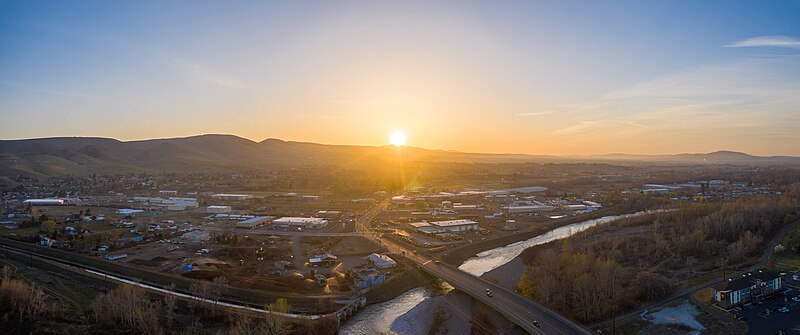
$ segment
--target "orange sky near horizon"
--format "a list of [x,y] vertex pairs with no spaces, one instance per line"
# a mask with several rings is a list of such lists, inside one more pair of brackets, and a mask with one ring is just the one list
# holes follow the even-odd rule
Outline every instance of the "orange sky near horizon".
[[199,1],[189,8],[180,4],[140,2],[62,3],[0,2],[0,102],[0,118],[4,126],[0,139],[66,136],[98,136],[125,140],[179,137],[203,134],[232,134],[257,141],[269,138],[330,144],[386,146],[393,131],[405,132],[408,146],[469,152],[580,155],[615,153],[646,154],[700,153],[727,150],[759,155],[800,155],[800,6],[786,3],[725,3],[725,12],[715,3],[616,1],[612,3],[526,2],[505,3],[423,2],[310,2],[257,2],[237,5]]

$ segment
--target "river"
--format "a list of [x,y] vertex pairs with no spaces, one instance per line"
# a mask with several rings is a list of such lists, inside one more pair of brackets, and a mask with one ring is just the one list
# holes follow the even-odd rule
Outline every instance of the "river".
[[[382,334],[415,335],[426,333],[430,322],[431,313],[425,313],[428,309],[423,302],[431,301],[432,293],[425,288],[421,287],[411,290],[391,300],[381,303],[369,305],[345,322],[340,330],[341,334]],[[567,225],[557,228],[532,238],[482,252],[464,262],[458,269],[479,276],[511,261],[522,253],[527,248],[567,237],[601,223],[606,223],[620,218],[637,216],[652,213],[648,211],[618,216],[608,216]]]

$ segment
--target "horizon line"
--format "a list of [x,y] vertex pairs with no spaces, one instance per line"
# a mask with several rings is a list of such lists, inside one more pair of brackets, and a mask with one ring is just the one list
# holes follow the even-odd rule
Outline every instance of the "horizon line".
[[[79,136],[58,136],[36,137],[16,138],[0,139],[0,142],[5,141],[23,141],[53,139],[83,138],[88,139],[106,139],[118,141],[123,143],[194,138],[206,136],[230,136],[256,143],[262,143],[268,140],[276,140],[286,142],[335,146],[371,147],[375,148],[388,147],[394,146],[389,143],[380,145],[360,144],[344,144],[326,143],[297,140],[290,140],[272,137],[266,137],[259,141],[251,138],[235,134],[227,133],[201,133],[203,134],[185,135],[178,135],[171,137],[158,137],[134,139],[121,139],[112,137],[91,135],[87,136],[83,135]],[[755,157],[765,158],[778,157],[800,157],[786,154],[776,155],[755,155],[744,151],[727,149],[722,149],[706,152],[651,153],[636,153],[614,152],[587,154],[566,154],[562,155],[533,153],[493,152],[482,152],[462,151],[450,149],[437,149],[417,146],[405,145],[401,147],[425,150],[467,154],[492,155],[516,155],[535,156],[562,157],[566,158],[573,157],[624,156],[667,156],[690,155],[702,155],[725,152],[743,154]]]

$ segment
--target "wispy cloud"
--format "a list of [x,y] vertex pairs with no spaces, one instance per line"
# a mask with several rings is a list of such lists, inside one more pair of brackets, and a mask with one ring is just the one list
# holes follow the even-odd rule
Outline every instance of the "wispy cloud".
[[800,39],[786,36],[762,36],[740,40],[724,46],[725,47],[733,48],[748,47],[772,47],[785,48],[800,49]]
[[514,116],[521,117],[526,117],[539,116],[548,115],[554,113],[551,111],[541,111],[539,112],[534,112],[518,113],[514,114]]
[[595,126],[599,124],[598,121],[582,121],[580,123],[562,128],[556,130],[551,132],[551,134],[556,135],[567,135],[576,133],[584,131]]
[[175,55],[132,43],[125,43],[131,47],[140,49],[164,61],[169,65],[185,73],[197,81],[230,89],[239,89],[250,88],[247,84],[226,74],[212,70],[212,69],[195,61],[183,58]]
[[[773,144],[779,136],[782,142],[800,140],[794,129],[798,128],[797,108],[800,104],[800,55],[792,54],[762,54],[735,60],[708,64],[659,76],[604,95],[599,99],[561,109],[545,108],[557,111],[559,118],[553,121],[553,131],[531,136],[544,145],[551,145],[568,149],[578,146],[590,146],[612,151],[615,145],[637,148],[631,150],[669,150],[670,145],[703,145],[712,150],[722,143],[741,143],[742,147]],[[642,141],[630,141],[633,137]]]
[[0,80],[0,86],[10,87],[29,91],[61,96],[82,98],[86,99],[97,100],[111,100],[111,98],[101,95],[80,92],[52,89],[35,85],[31,85],[17,82],[6,81]]

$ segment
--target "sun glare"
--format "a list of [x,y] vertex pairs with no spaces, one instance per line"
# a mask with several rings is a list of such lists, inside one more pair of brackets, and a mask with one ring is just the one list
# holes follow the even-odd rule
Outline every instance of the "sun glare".
[[398,131],[391,134],[390,139],[390,143],[393,145],[398,146],[402,146],[406,144],[406,137],[403,133]]

